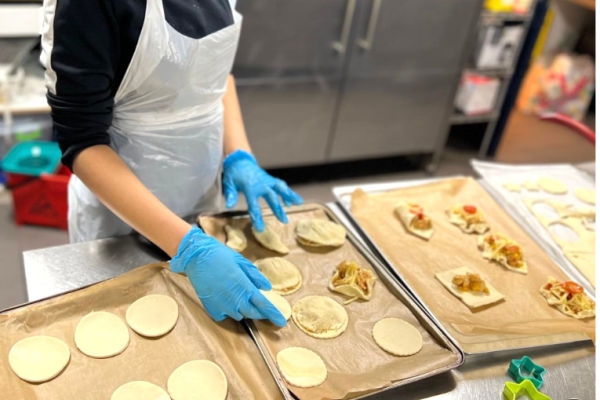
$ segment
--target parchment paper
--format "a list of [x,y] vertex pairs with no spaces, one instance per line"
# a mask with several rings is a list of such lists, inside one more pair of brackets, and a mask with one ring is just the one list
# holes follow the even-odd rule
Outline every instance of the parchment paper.
[[[593,338],[595,334],[595,319],[577,320],[562,314],[555,308],[548,305],[538,290],[550,275],[560,280],[568,280],[567,276],[541,249],[501,208],[475,181],[469,178],[460,178],[441,181],[419,186],[370,195],[358,189],[352,196],[352,213],[362,227],[427,306],[467,352],[476,352],[585,339],[584,333]],[[523,246],[529,271],[527,275],[511,272],[496,263],[484,260],[477,246],[477,235],[464,234],[458,227],[450,223],[444,210],[457,204],[474,204],[482,210],[493,231],[499,231],[514,239]],[[480,274],[498,290],[506,296],[505,300],[495,304],[471,310],[442,286],[433,276],[438,272],[452,269],[465,266]],[[418,202],[434,221],[434,235],[428,242],[408,233],[394,214],[394,207],[399,200]]]
[[[216,363],[223,369],[228,381],[228,400],[235,399],[279,399],[283,398],[256,346],[241,324],[230,319],[216,323],[206,314],[187,278],[169,271],[167,264],[154,264],[139,268],[108,281],[71,293],[1,314],[0,319],[0,399],[47,400],[109,400],[113,392],[121,385],[130,381],[143,380],[153,383],[165,389],[169,375],[183,363],[198,359],[207,359]],[[179,306],[179,319],[173,330],[160,338],[150,339],[142,337],[130,329],[130,345],[121,355],[105,359],[96,359],[85,356],[77,348],[73,339],[74,331],[80,319],[91,311],[108,311],[116,314],[125,321],[125,312],[130,304],[147,294],[164,294],[173,298]],[[35,335],[48,335],[61,339],[70,347],[71,360],[63,372],[53,380],[39,384],[31,384],[21,380],[13,373],[8,364],[8,354],[12,345],[21,339]]]
[[[329,371],[326,382],[315,388],[303,389],[288,385],[289,389],[301,400],[348,399],[376,391],[397,381],[422,374],[457,362],[458,356],[440,345],[423,327],[409,309],[378,279],[375,285],[372,299],[367,302],[358,300],[345,306],[349,319],[348,328],[340,337],[332,339],[319,339],[311,337],[300,331],[291,318],[286,327],[280,329],[268,322],[254,321],[274,361],[279,350],[293,346],[309,348],[321,356]],[[303,277],[303,286],[296,292],[284,298],[293,306],[299,299],[309,295],[320,295],[329,296],[341,303],[350,298],[328,290],[327,285],[338,264],[345,260],[353,260],[363,267],[374,271],[368,262],[348,241],[339,248],[320,248],[303,247],[296,242],[293,232],[296,222],[301,219],[316,218],[328,219],[322,207],[314,206],[311,211],[299,212],[288,212],[289,225],[282,225],[272,217],[265,218],[281,236],[283,241],[292,251],[284,257],[298,267]],[[376,345],[371,336],[372,326],[379,320],[386,317],[401,318],[415,326],[422,333],[424,344],[422,350],[414,356],[400,357],[390,355]],[[231,219],[208,217],[202,217],[199,222],[204,231],[220,241],[225,242],[224,226],[228,223],[243,230],[248,240],[248,246],[242,254],[252,261],[281,255],[266,249],[256,242],[250,230],[249,218],[237,218]]]
[[[471,160],[472,165],[475,171],[480,174],[486,184],[485,188],[489,189],[511,215],[518,215],[520,224],[562,268],[576,280],[586,287],[589,292],[595,295],[595,275],[588,274],[590,266],[595,266],[595,239],[593,245],[582,252],[573,253],[562,249],[556,238],[526,205],[527,200],[539,200],[546,199],[571,204],[576,208],[585,208],[596,207],[579,200],[574,193],[577,188],[587,188],[595,190],[595,180],[586,173],[568,164],[515,165]],[[568,192],[560,195],[548,193],[540,188],[537,192],[522,190],[518,192],[507,191],[503,184],[507,182],[523,182],[527,180],[535,182],[542,177],[551,177],[558,180],[568,187]],[[577,254],[579,259],[575,260],[572,255]],[[563,231],[558,224],[558,232]]]

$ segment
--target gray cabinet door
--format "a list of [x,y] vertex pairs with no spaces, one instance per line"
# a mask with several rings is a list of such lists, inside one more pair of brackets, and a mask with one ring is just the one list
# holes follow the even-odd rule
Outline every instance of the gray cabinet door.
[[237,89],[248,137],[253,151],[261,165],[266,168],[286,167],[325,163],[326,150],[334,109],[339,80],[329,80],[320,83],[315,81],[297,82],[283,81],[279,83],[238,85]]
[[330,156],[331,161],[374,158],[398,155],[433,152],[437,135],[448,122],[443,117],[454,92],[455,77],[450,74],[416,74],[406,73],[391,77],[353,79],[348,81],[343,98]]
[[[440,134],[446,129],[456,86],[460,77],[468,35],[478,18],[481,0],[381,0],[378,18],[371,18],[372,7],[377,0],[365,0],[365,5],[357,23],[357,30],[348,70],[348,74],[340,104],[339,114],[328,159],[334,161],[380,157],[433,151]],[[369,25],[373,30],[371,48],[359,47],[358,43],[368,37]]]
[[280,167],[323,163],[326,159],[326,150],[343,69],[344,57],[333,49],[332,43],[340,38],[345,19],[348,0],[238,0],[237,10],[244,16],[240,41],[233,70],[236,80],[243,115],[251,146],[261,164],[266,167]]

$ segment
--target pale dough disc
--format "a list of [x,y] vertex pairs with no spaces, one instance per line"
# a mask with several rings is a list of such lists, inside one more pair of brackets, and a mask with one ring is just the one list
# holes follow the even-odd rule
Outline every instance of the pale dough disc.
[[171,297],[156,294],[146,296],[139,299],[129,306],[126,313],[126,320],[128,324],[134,331],[143,336],[150,337],[156,337],[164,335],[174,327],[178,319],[178,308],[177,304]]
[[88,356],[95,358],[108,358],[122,353],[127,347],[129,343],[129,331],[125,323],[117,316],[108,312],[92,312],[81,319],[75,330],[74,339],[77,346],[81,352]]
[[561,182],[553,178],[547,177],[542,177],[537,180],[537,184],[540,188],[549,193],[554,194],[565,194],[568,190],[566,186]]
[[167,383],[168,392],[173,400],[224,400],[227,396],[227,380],[225,375],[221,368],[216,364],[207,360],[194,360],[186,363],[177,368],[170,376]]
[[386,318],[379,321],[374,325],[372,333],[374,340],[379,347],[388,352],[394,355],[403,356],[409,356],[415,354],[421,350],[423,343],[422,336],[416,328],[403,320],[396,318]]
[[516,192],[520,192],[521,190],[521,184],[517,182],[516,182],[508,181],[510,182],[506,182],[502,185],[509,191]]
[[272,257],[255,261],[255,265],[259,270],[267,279],[271,283],[273,292],[282,295],[288,295],[295,292],[301,287],[302,281],[302,277],[298,268],[290,262],[280,257]]
[[531,191],[538,191],[539,189],[536,183],[532,181],[527,180],[523,182],[522,185],[526,190]]
[[62,341],[56,338],[47,336],[33,336],[21,340],[12,346],[8,357],[10,366],[14,373],[22,379],[29,382],[36,383],[44,382],[52,379],[61,373],[68,363],[70,359],[70,354],[69,347]]
[[340,335],[346,330],[348,323],[348,315],[344,307],[330,297],[313,295],[304,297],[295,303],[292,312],[292,317],[298,328],[310,336],[323,339],[335,338]]
[[160,387],[151,383],[144,381],[134,381],[121,385],[112,395],[110,400],[171,400],[169,395]]
[[260,290],[261,293],[279,310],[287,321],[291,316],[291,307],[289,303],[285,298],[278,294],[272,291],[266,291]]
[[269,223],[265,223],[264,229],[262,233],[257,232],[252,226],[252,231],[253,235],[258,242],[264,247],[270,250],[283,254],[289,254],[289,248],[284,244],[279,235],[272,227]]
[[280,351],[276,357],[279,368],[284,378],[290,385],[303,388],[308,388],[321,385],[327,379],[327,369],[322,359],[317,354],[310,350],[298,347],[290,347]]
[[575,189],[575,194],[578,199],[589,204],[595,205],[596,203],[596,194],[594,189],[584,188],[577,188],[579,189]]

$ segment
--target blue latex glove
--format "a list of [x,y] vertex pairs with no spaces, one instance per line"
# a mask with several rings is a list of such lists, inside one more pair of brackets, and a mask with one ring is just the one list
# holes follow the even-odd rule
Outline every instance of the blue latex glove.
[[251,154],[242,150],[238,150],[225,157],[223,171],[223,178],[224,192],[227,208],[231,208],[237,203],[239,191],[243,193],[247,201],[249,214],[254,228],[259,232],[265,230],[259,204],[259,198],[264,197],[277,219],[284,223],[288,222],[287,217],[280,202],[278,194],[286,206],[303,204],[302,198],[290,189],[284,181],[273,177],[260,168],[255,159]]
[[178,249],[178,253],[170,262],[172,272],[185,272],[208,314],[216,321],[222,321],[228,316],[238,321],[245,317],[251,319],[268,319],[278,326],[285,326],[287,321],[274,305],[267,300],[258,289],[271,290],[271,284],[250,261],[206,234],[199,228],[193,227],[183,239]]

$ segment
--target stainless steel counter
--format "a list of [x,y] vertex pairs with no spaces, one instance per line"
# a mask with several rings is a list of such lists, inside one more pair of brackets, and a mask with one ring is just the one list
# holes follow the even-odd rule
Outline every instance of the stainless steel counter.
[[[425,399],[448,400],[500,400],[505,381],[511,381],[506,372],[511,359],[529,355],[539,364],[547,368],[546,381],[541,391],[555,400],[566,400],[570,399],[591,400],[595,398],[595,347],[589,342],[569,345],[549,347],[526,351],[497,353],[490,355],[468,357],[464,365],[456,370],[388,392],[373,398],[379,400],[404,399],[408,400]],[[24,263],[29,302],[85,286],[114,277],[141,265],[166,260],[167,256],[155,247],[136,236],[125,236],[117,238],[105,239],[81,244],[61,246],[24,252]],[[341,211],[332,202],[329,207],[341,218],[346,219]]]

